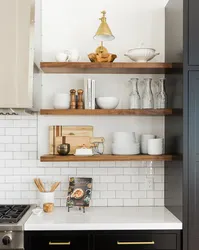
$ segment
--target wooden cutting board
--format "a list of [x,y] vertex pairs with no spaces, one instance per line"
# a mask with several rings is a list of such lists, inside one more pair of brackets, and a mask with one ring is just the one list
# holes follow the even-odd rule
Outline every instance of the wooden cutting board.
[[[58,154],[56,148],[57,143],[56,141],[56,137],[70,136],[79,137],[93,137],[93,127],[91,126],[50,126],[49,129],[49,154]],[[58,145],[62,143],[62,139],[60,137],[59,141],[59,143],[61,139],[61,143],[58,144]],[[71,152],[70,154],[72,154]]]

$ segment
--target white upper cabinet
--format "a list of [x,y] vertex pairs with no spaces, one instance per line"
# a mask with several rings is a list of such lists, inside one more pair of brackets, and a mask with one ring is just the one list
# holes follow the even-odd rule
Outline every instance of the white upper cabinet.
[[34,52],[33,47],[34,21],[34,4],[33,0],[1,0],[0,3],[0,56],[1,60],[0,65],[0,108],[31,108],[33,105],[32,101],[33,65],[33,56]]

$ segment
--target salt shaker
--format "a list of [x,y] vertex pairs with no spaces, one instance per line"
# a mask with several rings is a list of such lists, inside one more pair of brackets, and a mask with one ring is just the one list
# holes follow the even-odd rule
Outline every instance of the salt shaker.
[[77,108],[79,109],[83,109],[84,106],[83,101],[83,92],[85,92],[81,89],[80,89],[76,92],[78,93],[78,97]]

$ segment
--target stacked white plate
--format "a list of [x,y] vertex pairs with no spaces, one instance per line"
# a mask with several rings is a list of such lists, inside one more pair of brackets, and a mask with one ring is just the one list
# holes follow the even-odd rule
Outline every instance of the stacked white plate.
[[112,154],[117,155],[133,155],[140,154],[140,144],[136,142],[135,133],[133,132],[130,133],[126,132],[115,132],[113,133],[112,148]]

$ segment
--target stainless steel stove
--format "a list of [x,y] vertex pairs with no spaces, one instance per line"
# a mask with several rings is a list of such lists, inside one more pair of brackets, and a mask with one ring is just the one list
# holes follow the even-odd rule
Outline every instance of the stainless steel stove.
[[31,214],[32,210],[35,206],[25,205],[0,205],[0,249],[24,249],[24,225],[27,220]]

